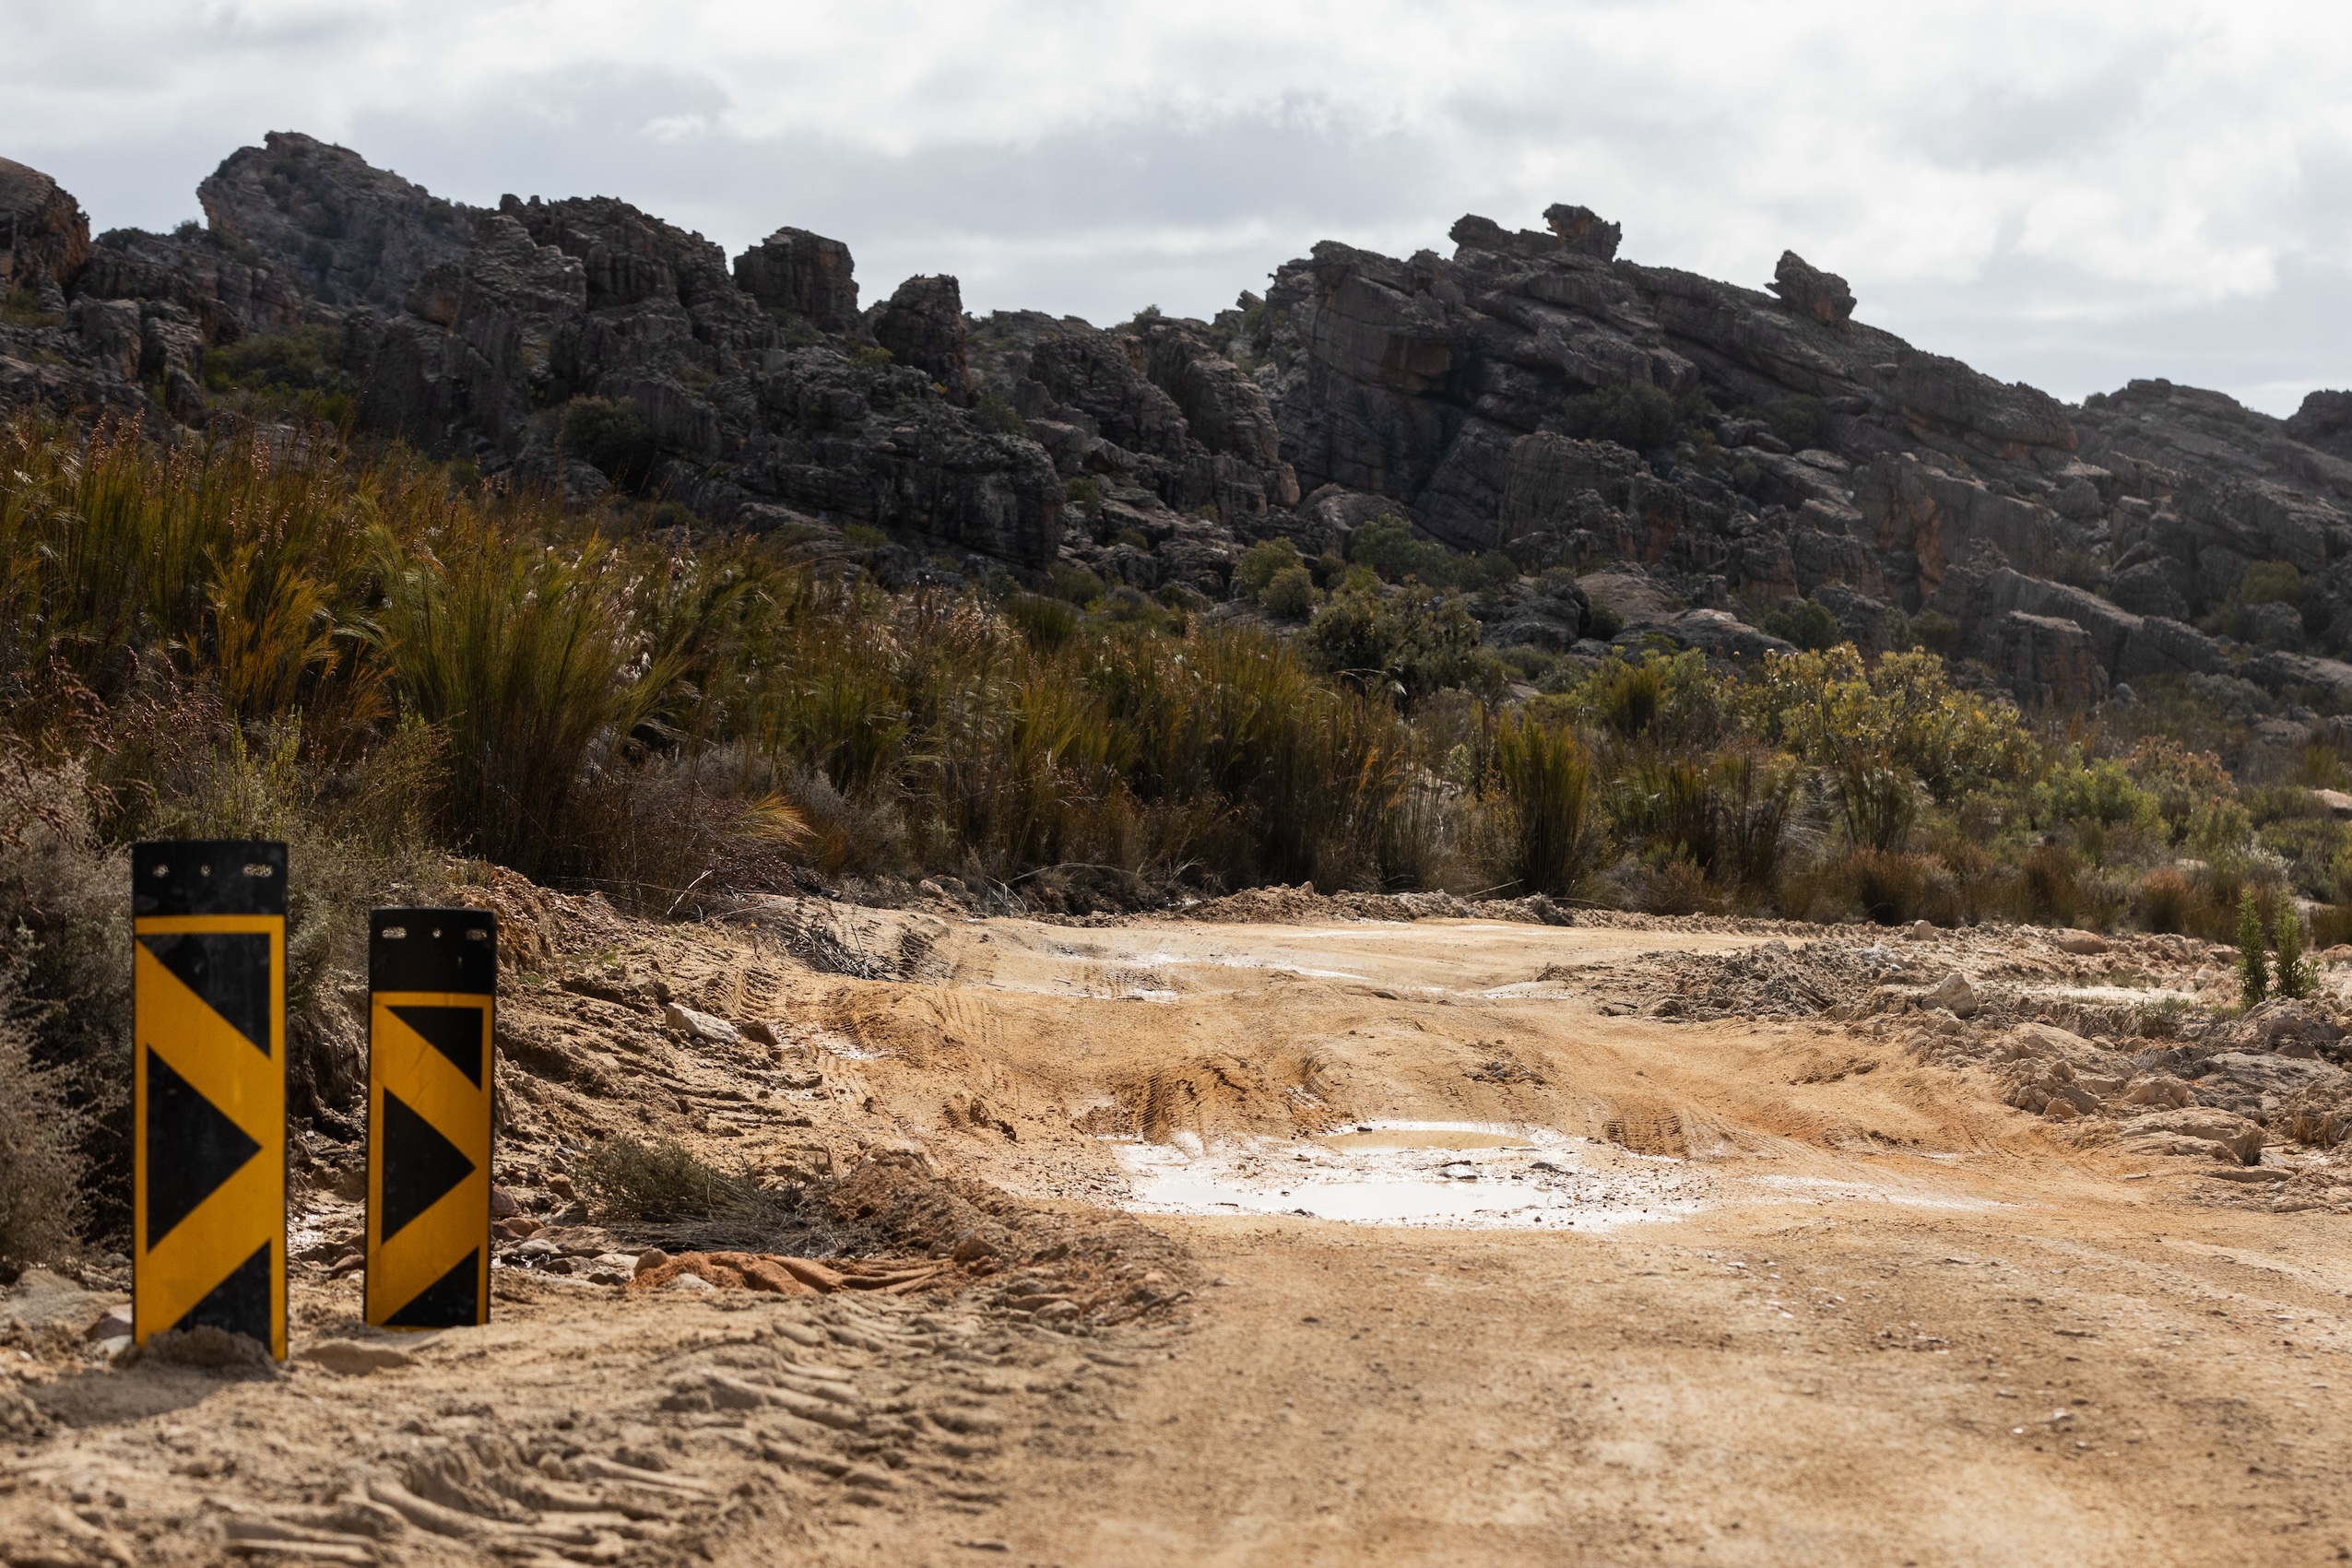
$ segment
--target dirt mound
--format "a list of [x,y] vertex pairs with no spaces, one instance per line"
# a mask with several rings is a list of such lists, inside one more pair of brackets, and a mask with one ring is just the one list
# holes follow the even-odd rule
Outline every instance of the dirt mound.
[[921,1259],[835,1260],[829,1264],[807,1258],[738,1252],[692,1253],[642,1267],[626,1288],[641,1291],[664,1288],[689,1277],[715,1288],[740,1288],[784,1296],[821,1295],[852,1290],[903,1294],[928,1288],[946,1288],[955,1283],[950,1265]]
[[569,895],[540,887],[514,871],[480,862],[452,863],[453,895],[463,906],[487,908],[498,915],[498,945],[501,969],[530,973],[545,970],[565,950],[609,944],[625,935],[625,923],[600,894]]
[[1099,1134],[1130,1134],[1162,1144],[1182,1132],[1205,1139],[1235,1133],[1294,1136],[1329,1130],[1349,1118],[1329,1102],[1323,1058],[1312,1051],[1274,1052],[1262,1061],[1220,1053],[1114,1079],[1115,1114],[1093,1113],[1088,1127]]
[[1625,964],[1543,972],[1538,978],[1574,980],[1603,999],[1603,1011],[1634,1012],[1654,1018],[1709,1020],[1730,1017],[1782,1018],[1812,1016],[1851,1004],[1890,979],[1914,978],[1909,960],[1882,945],[1860,947],[1826,941],[1807,942],[1794,949],[1778,938],[1731,954],[1672,954],[1642,959]]

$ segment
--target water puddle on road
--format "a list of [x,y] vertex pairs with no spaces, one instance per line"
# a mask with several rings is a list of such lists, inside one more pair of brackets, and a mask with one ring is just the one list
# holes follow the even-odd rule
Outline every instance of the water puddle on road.
[[1313,1142],[1327,1149],[1531,1149],[1538,1147],[1527,1135],[1486,1130],[1482,1126],[1458,1124],[1426,1124],[1411,1126],[1391,1126],[1365,1124],[1350,1132],[1319,1136]]
[[1312,1139],[1238,1139],[1208,1145],[1186,1132],[1165,1144],[1123,1143],[1117,1158],[1131,1185],[1130,1211],[1190,1215],[1287,1214],[1354,1223],[1459,1228],[1562,1229],[1590,1233],[1678,1218],[1704,1208],[1713,1189],[1712,1177],[1686,1161],[1636,1155],[1611,1144],[1541,1129],[1465,1124],[1381,1122]]

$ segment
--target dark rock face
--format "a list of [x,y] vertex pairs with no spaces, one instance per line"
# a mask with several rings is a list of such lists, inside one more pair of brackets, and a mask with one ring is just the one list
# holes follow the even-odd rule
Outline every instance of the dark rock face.
[[0,158],[0,300],[5,300],[19,289],[30,289],[43,309],[53,308],[43,300],[44,289],[55,291],[61,306],[64,289],[73,284],[89,255],[90,244],[89,223],[74,198],[47,175],[21,164]]
[[283,331],[310,322],[317,309],[300,288],[266,265],[258,265],[216,232],[191,231],[186,237],[156,235],[138,230],[112,230],[100,236],[74,288],[78,297],[139,301],[169,301],[196,319],[207,343],[231,343],[253,334]]
[[395,174],[374,169],[355,152],[295,133],[272,132],[260,148],[245,147],[232,154],[196,190],[212,230],[282,270],[309,298],[325,306],[395,308],[429,266],[459,260],[470,239],[474,210],[442,199]]
[[2294,440],[2340,457],[2352,458],[2352,392],[2319,390],[2309,393],[2296,414],[2284,422],[2284,432]]
[[891,352],[896,361],[928,374],[952,404],[968,402],[971,391],[966,334],[958,280],[953,276],[913,277],[902,284],[888,302],[877,308],[869,324],[876,344]]
[[860,324],[852,253],[844,242],[786,226],[735,260],[737,284],[763,306],[802,319],[821,333],[852,334]]
[[1300,502],[1296,479],[1280,456],[1281,433],[1262,389],[1215,343],[1216,328],[1198,321],[1154,321],[1118,334],[1037,312],[998,312],[973,328],[971,352],[975,387],[1006,400],[1049,454],[1064,482],[1092,485],[1103,497],[1084,515],[1092,537],[1073,537],[1067,552],[1102,575],[1147,588],[1176,584],[1222,593],[1240,540],[1300,530],[1290,510]]

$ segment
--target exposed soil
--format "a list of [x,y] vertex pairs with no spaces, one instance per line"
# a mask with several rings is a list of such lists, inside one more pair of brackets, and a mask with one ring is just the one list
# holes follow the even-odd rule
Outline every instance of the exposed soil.
[[[390,1336],[358,1324],[356,1148],[317,1126],[301,1135],[291,1361],[275,1369],[198,1337],[130,1354],[86,1336],[122,1283],[102,1264],[22,1279],[0,1305],[0,1558],[9,1562],[838,1562],[2287,1563],[2352,1559],[2336,1461],[2352,1437],[2343,1304],[2352,1286],[2342,993],[2218,1020],[2227,966],[2200,942],[2149,937],[2083,953],[2051,932],[1893,933],[1509,907],[1504,917],[1271,894],[1192,915],[1056,923],[780,901],[708,925],[644,927],[584,902],[505,887],[500,1184],[513,1197],[487,1329]],[[626,1222],[602,1208],[588,1154],[614,1132],[686,1142],[756,1195],[706,1220]]]

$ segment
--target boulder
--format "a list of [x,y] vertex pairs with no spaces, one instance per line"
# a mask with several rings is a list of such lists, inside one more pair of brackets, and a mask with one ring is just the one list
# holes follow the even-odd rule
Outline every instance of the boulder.
[[1908,602],[1936,596],[1952,567],[1969,559],[1975,547],[1990,545],[2005,563],[2034,578],[2046,573],[2054,550],[2056,515],[2047,508],[1991,488],[1980,477],[1951,471],[1939,457],[1903,453],[1873,459],[1855,468],[1854,499],[1865,529],[1884,551],[1889,582],[1902,587]]
[[740,1032],[727,1020],[676,1003],[668,1003],[663,1007],[664,1019],[671,1028],[697,1042],[713,1044],[733,1044],[740,1042]]
[[1922,1006],[1941,1008],[1961,1019],[1970,1018],[1980,1009],[1980,1002],[1974,986],[1965,973],[1956,971],[1921,996]]
[[2170,572],[2163,562],[2147,560],[2116,573],[2109,580],[2106,596],[2118,607],[2135,615],[2165,617],[2176,621],[2185,619],[2189,613],[2187,602],[2170,582]]
[[2124,1148],[2142,1152],[2173,1152],[2197,1154],[2242,1165],[2257,1164],[2265,1138],[2264,1129],[2257,1123],[2226,1111],[2199,1106],[2158,1111],[2132,1119]]
[[2312,1001],[2291,998],[2275,998],[2257,1006],[2228,1028],[2223,1037],[2233,1049],[2305,1056],[2336,1046],[2344,1038],[2344,1032],[2324,1008]]
[[0,304],[21,288],[40,296],[44,289],[60,291],[74,286],[91,251],[89,223],[74,197],[48,175],[22,164],[0,157]]
[[916,368],[930,377],[951,403],[965,403],[971,395],[966,334],[958,280],[951,275],[912,277],[900,285],[888,301],[875,309],[869,324],[876,344],[890,351],[897,362]]
[[1866,659],[1873,659],[1891,650],[1896,610],[1888,602],[1857,591],[1841,583],[1824,583],[1812,589],[1811,599],[1829,610],[1838,622],[1841,635]]
[[1564,249],[1605,262],[1614,257],[1622,237],[1622,226],[1602,219],[1587,206],[1554,203],[1542,214],[1547,224]]
[[2169,1074],[2157,1073],[2134,1077],[2117,1099],[2118,1104],[2128,1107],[2144,1107],[2163,1110],[2189,1107],[2194,1103],[2194,1091],[2189,1084]]
[[1566,653],[1582,638],[1590,613],[1589,599],[1575,581],[1558,572],[1537,579],[1522,579],[1492,595],[1484,595],[1472,607],[1482,624],[1482,642],[1495,648],[1531,647],[1545,653]]
[[782,227],[734,261],[734,277],[739,286],[765,308],[802,319],[822,333],[855,333],[860,323],[852,254],[845,243],[797,228]]
[[[1238,364],[1215,351],[1194,332],[1183,326],[1165,323],[1150,327],[1142,336],[1143,370],[1152,382],[1169,395],[1187,422],[1187,433],[1212,454],[1233,454],[1259,468],[1271,471],[1280,466],[1281,430],[1263,391]],[[1294,477],[1288,483],[1287,495],[1273,496],[1275,505],[1295,506],[1298,497]]]
[[2352,458],[2352,391],[2317,390],[2308,393],[2297,412],[2284,422],[2285,432],[2293,439],[2346,458]]
[[1784,251],[1776,268],[1775,279],[1769,288],[1792,310],[1826,325],[1843,326],[1850,321],[1857,301],[1843,277],[1814,268],[1792,251]]

